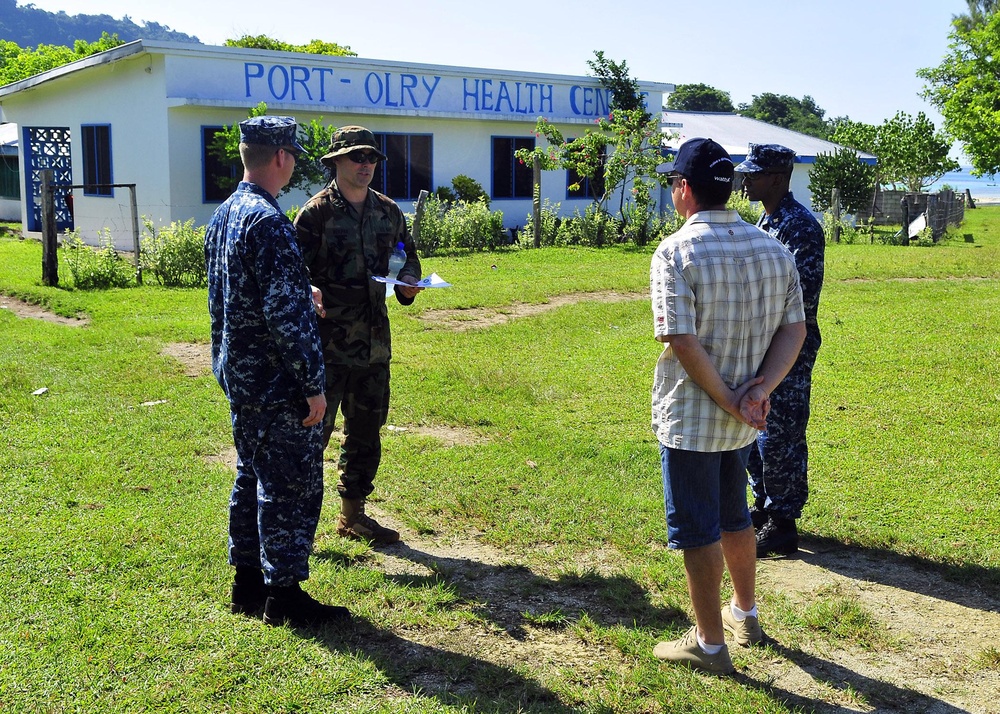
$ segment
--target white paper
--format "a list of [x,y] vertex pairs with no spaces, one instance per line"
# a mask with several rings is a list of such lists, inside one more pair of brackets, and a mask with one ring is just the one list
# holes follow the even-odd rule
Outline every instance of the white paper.
[[408,287],[433,288],[440,288],[451,287],[451,284],[446,282],[435,273],[432,273],[431,275],[419,281],[414,285],[391,278],[380,276],[372,276],[372,280],[389,285],[398,285]]

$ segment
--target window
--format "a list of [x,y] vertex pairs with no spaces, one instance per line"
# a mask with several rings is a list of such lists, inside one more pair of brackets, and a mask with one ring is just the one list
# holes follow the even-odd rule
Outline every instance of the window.
[[0,155],[0,198],[19,200],[21,196],[20,187],[20,176],[18,155],[15,153]]
[[227,199],[235,189],[242,176],[242,165],[239,160],[228,162],[222,160],[210,150],[217,134],[223,131],[223,126],[202,126],[203,190],[203,201],[207,203],[218,203]]
[[498,199],[509,198],[531,198],[533,194],[533,171],[530,165],[522,164],[515,156],[515,152],[520,149],[534,150],[535,138],[492,137],[492,198]]
[[84,184],[84,195],[97,196],[113,196],[113,189],[107,185],[113,183],[111,153],[111,126],[106,125],[82,125],[82,141]]
[[[602,149],[599,167],[593,177],[581,177],[574,169],[567,169],[567,181],[566,198],[588,198],[598,202],[604,194],[605,185],[604,176],[604,167],[606,160],[606,149]],[[578,185],[575,189],[570,187]]]
[[383,134],[374,134],[378,147],[387,157],[387,161],[377,163],[371,187],[393,199],[417,199],[421,190],[432,191],[432,135]]

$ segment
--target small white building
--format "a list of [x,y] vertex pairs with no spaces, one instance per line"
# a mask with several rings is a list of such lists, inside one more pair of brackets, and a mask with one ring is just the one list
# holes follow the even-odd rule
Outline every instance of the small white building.
[[[796,155],[790,186],[796,200],[812,210],[812,194],[809,188],[809,174],[818,154],[829,154],[845,147],[838,144],[751,118],[729,113],[668,110],[663,112],[662,130],[670,137],[664,144],[674,152],[687,139],[697,137],[710,138],[722,145],[729,153],[736,165],[745,160],[750,144],[779,144],[795,151]],[[872,154],[858,153],[859,161],[873,165],[877,159]],[[668,191],[661,194],[661,205],[671,205],[670,196]]]
[[[531,210],[531,168],[516,161],[514,151],[535,146],[534,127],[539,116],[551,120],[568,139],[581,134],[609,111],[609,94],[595,78],[516,72],[139,40],[0,88],[2,119],[19,125],[19,157],[23,175],[21,217],[28,234],[40,231],[40,170],[53,169],[56,183],[73,187],[71,200],[56,199],[58,229],[75,228],[90,243],[106,228],[119,248],[132,247],[130,191],[115,184],[135,184],[138,213],[158,226],[190,219],[204,225],[224,196],[214,179],[235,169],[215,159],[207,149],[217,131],[247,118],[248,110],[264,101],[269,114],[292,114],[302,126],[314,119],[335,127],[358,123],[374,131],[390,161],[381,165],[372,186],[394,198],[405,212],[412,212],[420,191],[450,185],[453,177],[464,174],[479,182],[490,196],[492,209],[503,211],[506,227],[524,225]],[[591,201],[585,190],[572,192],[565,170],[543,172],[542,198],[561,205],[562,214],[584,209]],[[639,82],[650,112],[659,112],[671,83]],[[309,195],[292,192],[278,199],[285,209],[304,204]]]

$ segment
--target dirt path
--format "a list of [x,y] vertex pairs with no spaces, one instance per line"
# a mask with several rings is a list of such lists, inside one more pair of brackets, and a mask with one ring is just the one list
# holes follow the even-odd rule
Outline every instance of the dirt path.
[[0,309],[8,310],[19,317],[24,318],[38,319],[61,325],[79,327],[89,324],[89,320],[85,318],[69,318],[58,315],[36,304],[29,303],[19,299],[0,294]]

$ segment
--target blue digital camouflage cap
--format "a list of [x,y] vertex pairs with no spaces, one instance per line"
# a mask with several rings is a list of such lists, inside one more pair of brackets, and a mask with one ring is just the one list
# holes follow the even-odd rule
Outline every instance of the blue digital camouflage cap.
[[779,172],[789,171],[793,169],[794,160],[796,155],[794,151],[786,147],[776,144],[756,144],[750,143],[746,160],[734,168],[737,173],[755,173],[764,171]]
[[297,125],[294,119],[288,116],[269,116],[265,115],[251,118],[240,122],[240,143],[282,147],[291,147],[302,153],[306,153],[305,148],[297,141]]

